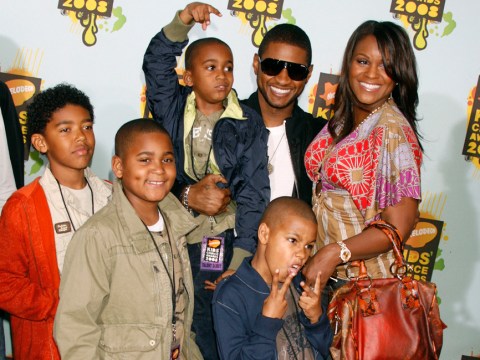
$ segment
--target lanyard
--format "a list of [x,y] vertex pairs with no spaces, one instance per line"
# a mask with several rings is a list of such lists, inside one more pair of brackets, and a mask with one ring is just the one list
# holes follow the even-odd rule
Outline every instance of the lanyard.
[[[55,178],[56,181],[59,189],[62,201],[66,211],[68,217],[74,231],[75,233],[76,231],[76,229],[74,225],[66,203],[64,197],[59,181]],[[91,200],[92,216],[94,213],[94,198],[93,191],[86,177],[84,177],[91,194]]]
[[[147,225],[141,220],[147,231],[150,236],[153,243],[159,256],[163,266],[168,276],[171,288],[172,312],[172,325],[173,341],[176,342],[176,295],[175,272],[175,267],[173,255],[173,250],[170,237],[169,230],[165,221],[164,224],[166,230],[168,242],[170,247],[172,262],[172,274],[169,273],[168,267],[163,258],[161,254],[157,244],[151,231],[149,230]],[[164,218],[159,208],[158,207],[159,214]]]
[[[200,181],[201,179],[195,170],[195,158],[193,154],[194,153],[193,136],[193,125],[192,128],[190,132],[190,153],[192,169],[194,175],[197,181]],[[209,150],[204,174],[202,178],[206,176],[207,175],[210,162],[210,158],[213,146],[212,143],[213,140],[210,141],[210,146]],[[212,131],[212,136],[213,134],[213,129]]]

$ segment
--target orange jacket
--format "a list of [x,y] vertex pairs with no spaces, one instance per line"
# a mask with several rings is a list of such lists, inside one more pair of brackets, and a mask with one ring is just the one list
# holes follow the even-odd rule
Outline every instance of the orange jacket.
[[38,179],[17,191],[13,194],[4,207],[0,219],[0,307],[11,314],[11,321],[14,356],[15,360],[46,359],[61,359],[53,338],[53,323],[58,301],[58,293],[60,278],[57,262],[54,236],[51,216],[44,191]]

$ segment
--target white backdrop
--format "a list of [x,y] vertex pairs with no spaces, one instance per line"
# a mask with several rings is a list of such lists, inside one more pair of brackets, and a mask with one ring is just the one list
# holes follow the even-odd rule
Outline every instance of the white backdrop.
[[[478,309],[480,294],[480,240],[479,229],[480,197],[479,192],[480,176],[478,160],[467,162],[462,153],[469,115],[480,70],[480,49],[477,42],[480,2],[469,0],[396,0],[396,5],[418,6],[422,3],[444,5],[444,16],[441,22],[427,24],[428,37],[426,47],[416,51],[420,77],[420,130],[424,136],[425,157],[422,173],[424,201],[421,206],[422,215],[445,222],[432,280],[438,284],[442,318],[447,325],[442,359],[460,359],[461,355],[480,356],[480,313]],[[42,89],[64,81],[74,84],[89,95],[95,107],[97,147],[91,168],[103,178],[112,177],[109,170],[115,132],[123,122],[142,116],[144,104],[143,89],[145,82],[141,68],[144,51],[151,37],[170,21],[175,11],[187,5],[186,1],[144,0],[114,0],[112,17],[96,19],[96,44],[88,46],[93,37],[82,37],[83,27],[72,12],[58,10],[59,3],[70,7],[79,5],[83,0],[40,1],[36,0],[0,0],[0,71],[42,78]],[[415,34],[406,17],[396,17],[390,12],[391,0],[266,0],[284,9],[279,20],[266,19],[267,29],[277,23],[294,22],[309,34],[313,47],[314,73],[299,102],[302,108],[312,111],[311,97],[320,73],[338,73],[344,48],[351,33],[360,23],[368,19],[395,21],[405,27],[413,39]],[[247,96],[256,88],[251,63],[255,50],[251,38],[253,30],[242,13],[235,16],[227,7],[229,0],[212,0],[211,4],[223,12],[223,17],[214,19],[205,34],[198,26],[191,31],[191,40],[206,35],[219,37],[232,46],[235,60],[235,87],[241,99]],[[30,159],[26,169],[28,182],[41,173]],[[236,0],[231,2],[248,7],[254,0]],[[98,10],[106,2],[89,0],[86,5],[94,3]]]

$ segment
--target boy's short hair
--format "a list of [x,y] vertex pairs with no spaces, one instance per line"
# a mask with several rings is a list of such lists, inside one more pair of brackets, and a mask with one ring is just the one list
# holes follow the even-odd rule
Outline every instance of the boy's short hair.
[[203,46],[213,44],[217,44],[225,46],[232,53],[231,49],[229,45],[223,41],[217,38],[213,37],[209,37],[205,38],[202,38],[195,41],[190,44],[187,48],[185,54],[185,70],[191,70],[192,62],[195,57],[196,53],[200,51]]
[[51,88],[47,89],[36,95],[32,102],[27,106],[27,117],[28,139],[30,139],[33,134],[43,134],[47,124],[51,120],[53,113],[69,104],[81,106],[88,111],[92,122],[94,119],[94,109],[88,96],[83,92],[72,85],[65,83],[61,83]]
[[274,27],[267,32],[264,37],[259,47],[258,54],[261,59],[262,59],[263,54],[270,43],[274,42],[281,43],[285,43],[291,45],[296,46],[303,49],[307,52],[307,65],[311,65],[312,57],[312,49],[310,40],[307,34],[299,27],[295,25],[291,24],[279,24]]
[[159,133],[166,134],[171,141],[170,136],[166,129],[160,124],[156,122],[151,119],[145,118],[139,118],[127,122],[120,127],[117,132],[115,136],[115,155],[121,157],[132,142],[135,136],[141,133],[153,133],[157,132]]
[[281,223],[288,221],[288,217],[292,216],[298,216],[314,223],[317,224],[317,219],[310,205],[303,200],[296,198],[286,196],[282,196],[271,201],[264,212],[260,223],[264,223],[270,227],[274,227]]

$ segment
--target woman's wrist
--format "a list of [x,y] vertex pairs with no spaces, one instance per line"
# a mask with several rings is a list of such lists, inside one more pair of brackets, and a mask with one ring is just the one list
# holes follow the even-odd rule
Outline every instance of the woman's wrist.
[[333,243],[329,244],[329,252],[330,250],[329,256],[329,260],[334,270],[333,274],[335,274],[338,266],[345,264],[341,258],[340,256],[341,254],[341,248],[336,241],[335,243]]
[[340,247],[340,251],[339,256],[342,262],[342,263],[346,263],[350,260],[351,256],[352,255],[350,250],[347,246],[345,242],[341,240],[340,240],[336,242],[338,243],[336,244]]

